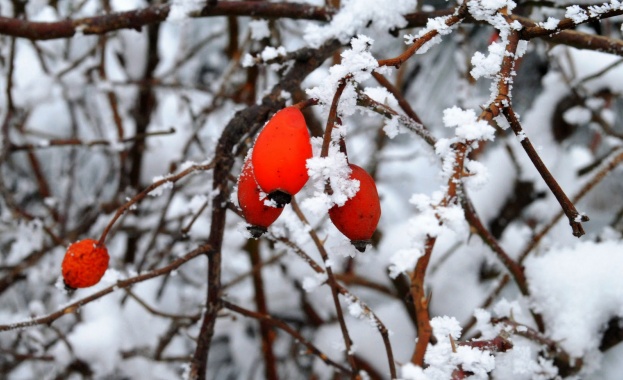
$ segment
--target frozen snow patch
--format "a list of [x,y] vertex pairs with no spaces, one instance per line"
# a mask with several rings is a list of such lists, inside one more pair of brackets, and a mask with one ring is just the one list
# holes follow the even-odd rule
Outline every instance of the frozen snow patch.
[[544,317],[551,339],[558,341],[569,354],[575,357],[580,357],[599,348],[603,328],[611,318],[623,316],[623,241],[606,241],[601,243],[589,242],[579,243],[573,247],[568,247],[552,250],[543,256],[529,258],[526,262],[525,267],[534,306]]

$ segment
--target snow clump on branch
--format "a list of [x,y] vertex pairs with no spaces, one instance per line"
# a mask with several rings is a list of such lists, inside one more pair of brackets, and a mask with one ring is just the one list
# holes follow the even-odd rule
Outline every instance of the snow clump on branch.
[[318,47],[328,40],[336,38],[345,44],[354,35],[360,33],[369,28],[376,32],[385,33],[389,30],[396,28],[401,28],[407,26],[407,22],[403,15],[416,11],[417,0],[343,0],[341,9],[333,17],[330,23],[322,26],[315,24],[309,24],[305,31],[305,39],[311,47]]
[[[342,63],[334,65],[329,69],[329,77],[322,81],[320,85],[306,90],[307,94],[312,98],[318,99],[319,103],[327,113],[340,82],[349,77],[352,81],[360,83],[370,78],[373,71],[378,68],[378,62],[369,51],[374,41],[370,38],[364,35],[359,35],[351,40],[351,46],[352,48],[341,53]],[[342,116],[350,116],[355,112],[357,96],[353,84],[347,83],[338,106],[338,114]]]

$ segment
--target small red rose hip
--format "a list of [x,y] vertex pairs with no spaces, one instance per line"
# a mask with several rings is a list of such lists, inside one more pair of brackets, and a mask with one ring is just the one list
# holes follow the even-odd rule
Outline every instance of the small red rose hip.
[[291,197],[300,191],[309,178],[306,165],[306,160],[312,157],[312,149],[309,134],[303,114],[297,107],[287,107],[277,112],[264,127],[256,139],[252,154],[252,160],[254,176],[260,188],[273,200],[277,203],[278,207],[282,207],[291,201]]
[[365,251],[366,245],[370,243],[370,240],[377,227],[381,214],[380,202],[376,186],[374,180],[365,170],[358,166],[353,164],[348,164],[352,171],[349,178],[359,180],[360,184],[359,190],[354,197],[346,201],[342,207],[334,206],[329,211],[330,219],[340,232],[350,239],[352,244],[361,252]]
[[264,204],[264,199],[260,199],[261,190],[256,181],[253,174],[253,167],[250,159],[246,159],[242,171],[238,179],[238,201],[244,217],[246,221],[251,225],[247,228],[253,237],[257,238],[261,236],[274,221],[279,217],[284,208],[271,207]]
[[93,239],[84,239],[70,245],[66,252],[65,256],[62,263],[62,273],[65,284],[68,288],[83,288],[92,286],[98,283],[103,276],[108,267],[109,257],[106,247],[103,244],[98,246],[98,241]]

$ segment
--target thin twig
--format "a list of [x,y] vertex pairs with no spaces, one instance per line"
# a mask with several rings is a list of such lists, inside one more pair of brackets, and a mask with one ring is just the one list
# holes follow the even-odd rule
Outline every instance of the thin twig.
[[114,224],[119,218],[122,215],[134,205],[145,198],[153,190],[167,183],[171,183],[173,184],[190,174],[197,171],[203,171],[212,169],[215,163],[211,162],[211,163],[200,165],[194,165],[186,169],[175,175],[169,176],[155,182],[147,187],[142,191],[124,204],[123,206],[119,207],[111,220],[105,228],[100,237],[98,244],[103,245],[109,232]]
[[574,236],[579,237],[585,234],[581,222],[585,222],[589,221],[588,216],[580,214],[576,209],[572,201],[569,199],[543,162],[523,130],[519,121],[516,115],[511,107],[504,107],[503,112],[515,134],[520,140],[522,146],[538,171],[558,201],[565,214],[569,220]]
[[258,313],[241,307],[231,303],[226,300],[221,300],[224,307],[239,314],[265,322],[286,332],[303,345],[312,353],[328,365],[334,367],[343,373],[351,376],[356,375],[347,368],[332,360],[315,346],[306,339],[297,331],[282,321],[271,316]]
[[189,261],[212,250],[212,248],[209,244],[205,244],[177,259],[166,266],[140,275],[123,280],[118,281],[114,284],[95,293],[70,304],[57,311],[45,316],[6,325],[0,325],[0,331],[6,331],[44,324],[50,324],[59,318],[67,314],[71,314],[77,312],[79,308],[89,303],[115,291],[116,289],[126,288],[138,283],[167,274]]
[[[333,273],[331,266],[326,264],[329,262],[328,254],[324,247],[324,245],[316,233],[314,229],[310,229],[309,233],[317,248],[325,264],[325,271],[327,275],[327,281],[331,289],[335,309],[345,345],[346,353],[349,363],[350,363],[353,375],[353,380],[358,372],[357,367],[352,350],[353,343],[347,328],[344,318],[343,312],[339,301],[338,292],[338,284]],[[300,209],[295,199],[293,197],[291,204],[292,208],[301,221],[307,225],[310,224]]]

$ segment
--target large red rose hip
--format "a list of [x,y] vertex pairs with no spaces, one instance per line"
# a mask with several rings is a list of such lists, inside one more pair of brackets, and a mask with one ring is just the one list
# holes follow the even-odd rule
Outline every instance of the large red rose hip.
[[242,171],[238,179],[238,201],[244,217],[246,221],[251,225],[247,228],[253,237],[257,238],[262,235],[273,222],[279,217],[284,208],[271,207],[264,204],[264,199],[260,199],[261,190],[256,181],[253,174],[253,167],[250,159],[246,159]]
[[101,247],[95,239],[84,239],[70,245],[66,252],[62,265],[62,273],[64,280],[66,286],[70,288],[83,288],[92,286],[98,283],[108,268],[109,256],[106,248],[102,243]]
[[252,161],[254,176],[260,188],[268,195],[269,199],[275,200],[278,206],[282,207],[291,201],[291,197],[300,191],[309,178],[306,166],[306,160],[312,157],[312,149],[309,134],[303,114],[298,108],[288,107],[277,112],[268,122],[257,137],[252,154]]
[[329,211],[329,215],[331,220],[338,230],[351,240],[351,242],[360,252],[364,252],[367,245],[376,229],[381,213],[380,202],[376,186],[374,180],[365,170],[358,166],[353,164],[348,164],[352,171],[349,178],[359,180],[360,184],[359,190],[354,197],[346,201],[344,205],[340,207],[334,206]]

